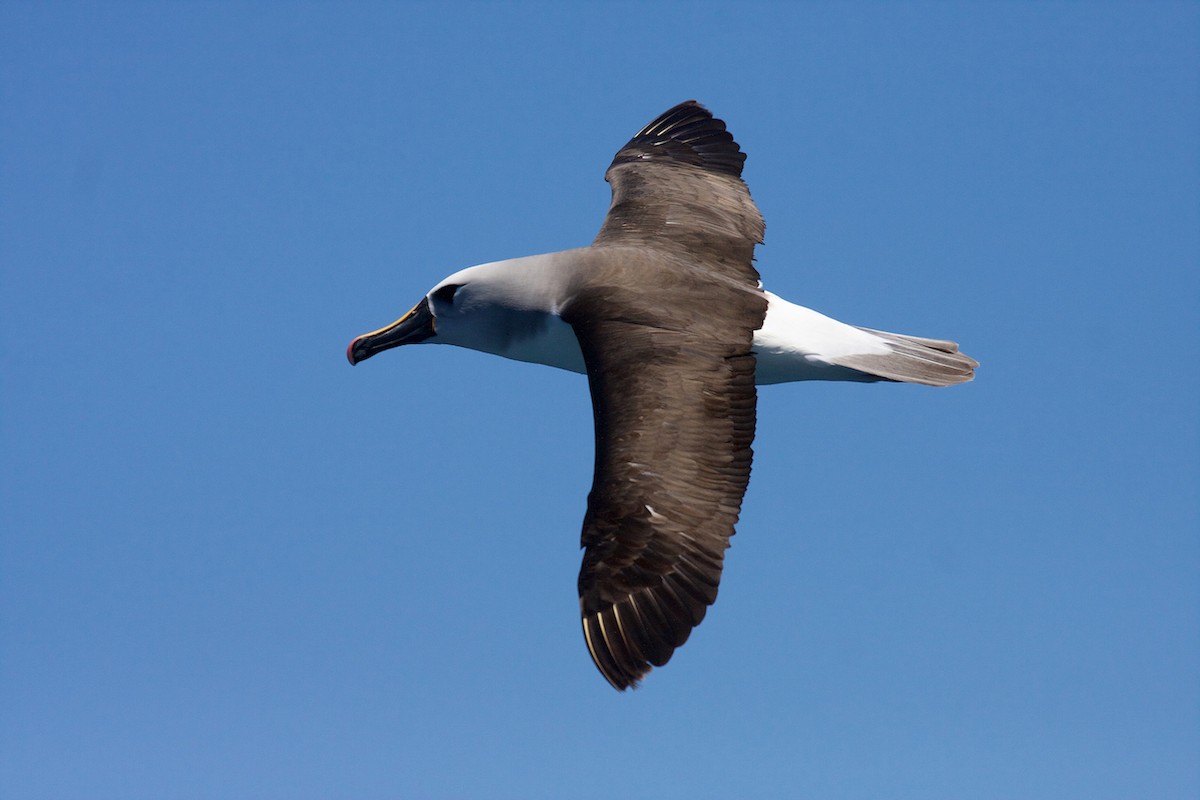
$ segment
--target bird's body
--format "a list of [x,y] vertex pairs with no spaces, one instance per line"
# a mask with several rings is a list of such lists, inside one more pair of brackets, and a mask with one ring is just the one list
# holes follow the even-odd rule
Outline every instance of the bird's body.
[[714,602],[724,557],[749,477],[755,418],[755,384],[816,380],[911,382],[943,386],[970,380],[977,364],[950,342],[870,330],[842,323],[764,291],[752,262],[764,225],[740,177],[744,156],[722,123],[693,101],[664,112],[619,151],[606,177],[613,186],[613,203],[599,235],[590,247],[478,265],[444,278],[413,310],[391,325],[353,340],[347,352],[352,364],[402,343],[444,343],[588,374],[595,414],[597,463],[581,540],[586,551],[578,583],[585,639],[599,670],[619,690],[635,684],[651,667],[664,664]]
[[[955,343],[868,330],[842,322],[764,291],[768,306],[763,325],[754,332],[752,350],[756,358],[756,385],[814,380],[867,382],[894,380],[942,386],[970,379],[973,368],[966,357],[956,354]],[[503,302],[470,305],[468,324],[460,326],[449,320],[454,308],[444,308],[436,338],[429,343],[450,344],[513,359],[586,374],[586,367],[573,329],[561,317],[561,309],[570,302],[573,275],[577,270],[596,272],[606,256],[620,260],[619,251],[584,248],[480,264],[445,278],[430,294],[443,287],[483,283],[493,288],[504,287]],[[900,378],[851,367],[865,357],[878,359]]]

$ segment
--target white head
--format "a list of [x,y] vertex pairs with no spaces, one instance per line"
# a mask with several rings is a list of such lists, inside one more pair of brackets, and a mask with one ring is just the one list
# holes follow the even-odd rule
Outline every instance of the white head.
[[474,266],[450,275],[433,287],[421,301],[402,317],[389,325],[354,339],[346,351],[351,364],[356,364],[382,351],[407,344],[426,343],[451,344],[520,360],[542,363],[582,372],[582,361],[573,333],[556,315],[561,301],[556,271],[548,268],[550,256],[535,256]]

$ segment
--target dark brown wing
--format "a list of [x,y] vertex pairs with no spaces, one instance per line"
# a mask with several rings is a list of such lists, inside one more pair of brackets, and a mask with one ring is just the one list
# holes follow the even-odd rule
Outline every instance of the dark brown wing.
[[649,124],[618,151],[606,174],[613,196],[609,212],[593,245],[598,246],[617,245],[658,248],[682,255],[702,252],[706,268],[756,286],[759,277],[752,264],[754,246],[763,240],[764,222],[740,176],[745,157],[724,124],[694,100],[673,107]]
[[[688,277],[681,284],[676,273],[650,258],[636,265],[644,276],[637,287],[606,286],[583,293],[563,314],[575,329],[587,367],[595,420],[596,464],[581,538],[585,552],[578,582],[583,628],[590,653],[603,675],[617,690],[633,686],[653,666],[663,666],[716,599],[723,561],[750,475],[755,419],[755,362],[751,350],[753,333],[765,316],[766,300],[759,292],[730,286],[727,282]],[[612,255],[637,259],[636,251],[619,250]],[[635,321],[657,318],[656,325]]]
[[753,332],[762,325],[767,305],[752,263],[754,246],[762,239],[763,221],[739,175],[745,158],[722,122],[694,101],[671,108],[620,149],[606,175],[613,189],[612,204],[563,318],[574,327],[587,367],[595,420],[597,461],[581,538],[585,553],[579,579],[582,624],[589,651],[602,674],[617,690],[633,686],[654,666],[664,665],[714,603],[724,560],[750,474],[756,405]]

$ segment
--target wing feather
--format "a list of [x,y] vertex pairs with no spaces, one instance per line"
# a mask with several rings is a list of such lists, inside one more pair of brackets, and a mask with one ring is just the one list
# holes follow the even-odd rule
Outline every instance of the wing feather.
[[[749,352],[755,314],[763,313],[745,302],[746,321],[733,329],[728,341],[706,341],[696,334],[600,321],[577,325],[588,368],[596,421],[596,469],[581,538],[585,552],[579,580],[581,611],[588,648],[602,674],[619,690],[636,684],[651,667],[666,664],[675,648],[683,644],[716,598],[724,559],[750,473],[754,413],[753,357]],[[643,463],[657,463],[655,474],[637,468]],[[686,356],[675,344],[687,341]]]
[[723,122],[693,100],[673,107],[644,128],[619,150],[605,175],[612,188],[612,204],[593,246],[632,246],[656,248],[680,254],[701,254],[706,266],[715,272],[757,285],[759,276],[752,264],[754,246],[763,240],[764,222],[741,177],[745,156]]
[[586,277],[560,313],[576,332],[587,369],[595,419],[596,463],[581,539],[584,555],[578,583],[584,639],[600,673],[618,690],[634,686],[652,667],[665,665],[716,599],[724,560],[750,474],[756,407],[753,332],[762,325],[767,304],[752,262],[754,249],[763,236],[763,220],[740,177],[745,156],[722,122],[691,100],[670,109],[636,134],[617,154],[605,176],[614,191],[611,208],[590,251]]

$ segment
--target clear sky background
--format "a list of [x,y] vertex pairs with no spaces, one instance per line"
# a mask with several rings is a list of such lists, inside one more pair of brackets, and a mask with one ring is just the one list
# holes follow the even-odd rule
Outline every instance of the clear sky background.
[[[0,543],[0,797],[26,798],[1195,798],[1200,791],[1200,12],[1196,3],[882,4],[52,4],[0,3],[0,324],[3,336]],[[590,663],[577,622],[578,539],[593,458],[587,382],[578,376],[445,347],[403,348],[350,369],[343,354],[351,337],[394,320],[446,274],[470,264],[588,244],[610,201],[602,175],[616,149],[661,110],[692,97],[724,119],[750,157],[744,174],[768,224],[758,263],[769,289],[853,324],[957,340],[983,364],[974,383],[944,390],[894,385],[790,384],[762,390],[754,472],[717,604],[687,645],[636,692],[615,694]]]

